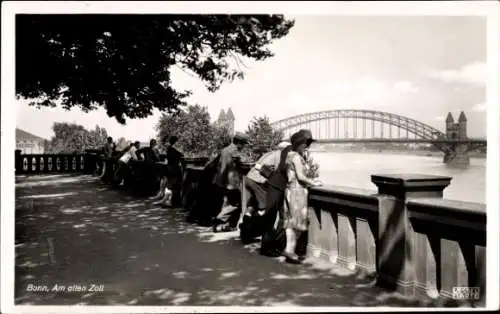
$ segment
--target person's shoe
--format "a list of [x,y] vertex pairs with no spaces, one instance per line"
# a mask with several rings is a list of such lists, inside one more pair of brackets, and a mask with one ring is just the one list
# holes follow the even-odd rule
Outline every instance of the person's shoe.
[[300,264],[301,262],[299,258],[296,254],[292,253],[284,252],[283,255],[285,257],[285,261],[288,263],[295,264]]
[[306,260],[307,256],[305,255],[298,255],[298,260],[302,262],[305,260]]

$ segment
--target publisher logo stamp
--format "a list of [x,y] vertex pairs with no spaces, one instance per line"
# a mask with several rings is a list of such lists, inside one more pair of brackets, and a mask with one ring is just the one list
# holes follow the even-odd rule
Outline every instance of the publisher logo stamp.
[[479,300],[480,298],[480,288],[478,287],[453,287],[452,294],[452,298],[455,300]]

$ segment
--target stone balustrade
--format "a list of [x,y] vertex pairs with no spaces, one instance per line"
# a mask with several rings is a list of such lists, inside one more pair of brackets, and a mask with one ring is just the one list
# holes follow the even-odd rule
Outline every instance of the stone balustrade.
[[379,285],[390,290],[396,290],[408,296],[438,298],[446,302],[454,298],[453,291],[459,288],[477,287],[478,295],[467,301],[475,305],[484,306],[486,289],[486,208],[484,204],[461,202],[442,199],[444,188],[450,184],[451,178],[422,175],[374,175],[371,180],[378,188],[378,192],[329,186],[310,189],[310,223],[308,241],[309,254],[352,269],[359,269],[370,275],[376,276]]

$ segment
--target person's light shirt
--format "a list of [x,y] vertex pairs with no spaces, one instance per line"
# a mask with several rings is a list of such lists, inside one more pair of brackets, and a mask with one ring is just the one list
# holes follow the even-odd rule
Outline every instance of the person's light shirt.
[[136,154],[136,150],[137,150],[135,146],[133,146],[120,158],[120,162],[121,161],[125,163],[128,163],[130,160],[131,159],[137,160],[138,159]]
[[256,163],[247,174],[247,178],[248,178],[258,183],[264,184],[267,180],[265,177],[260,174],[259,170],[264,166],[271,167],[276,170],[280,161],[281,150],[274,150],[263,155]]

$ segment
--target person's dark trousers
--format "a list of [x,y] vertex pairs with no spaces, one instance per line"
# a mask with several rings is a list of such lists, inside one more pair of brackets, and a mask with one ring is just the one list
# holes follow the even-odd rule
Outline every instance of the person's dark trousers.
[[143,196],[150,196],[157,192],[158,188],[158,179],[157,175],[155,171],[155,163],[148,161],[144,161],[146,162],[135,164],[138,169],[137,173],[139,176],[137,184],[138,192]]
[[126,177],[127,176],[129,171],[128,170],[129,166],[125,163],[119,160],[117,166],[114,176],[113,184],[116,186],[120,184]]
[[110,158],[104,160],[105,166],[105,173],[103,174],[102,181],[106,183],[110,183],[111,182],[113,178],[115,165],[114,161]]
[[194,205],[188,219],[189,222],[195,222],[202,226],[212,226],[214,219],[220,211],[223,204],[224,198],[224,189],[210,183],[211,184],[203,185],[199,186],[198,190],[198,194]]
[[[284,249],[286,244],[285,232],[282,227],[283,215],[284,191],[280,190],[270,185],[267,187],[266,210],[263,221],[263,232],[261,242],[261,249],[260,247],[261,254],[271,256],[279,256]],[[275,227],[277,216],[278,214],[278,225]]]
[[182,168],[178,165],[171,166],[167,166],[167,186],[172,192],[171,205],[174,207],[178,207],[182,206],[182,197],[181,193],[182,187],[183,173]]
[[[259,183],[245,176],[245,188],[247,195],[247,208],[239,226],[240,234],[240,240],[245,244],[253,242],[263,234],[263,224],[265,221],[265,216],[261,212],[266,210],[267,186],[266,184]],[[252,207],[252,211],[248,210]]]

